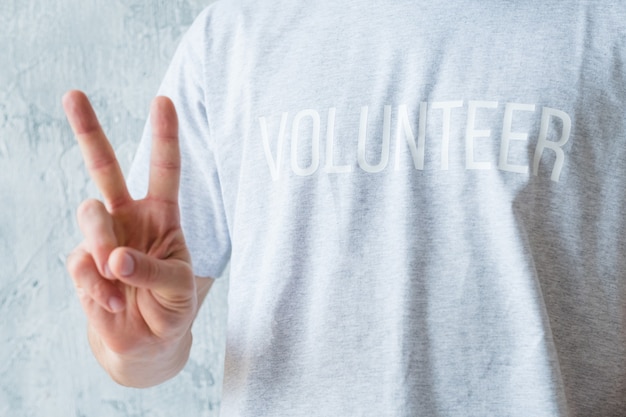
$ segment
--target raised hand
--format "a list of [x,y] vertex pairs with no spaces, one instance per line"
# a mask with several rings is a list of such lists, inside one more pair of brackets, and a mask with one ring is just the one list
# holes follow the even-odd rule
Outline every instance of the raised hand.
[[177,116],[172,102],[164,97],[156,97],[150,110],[153,139],[148,193],[144,199],[136,200],[131,198],[115,155],[86,96],[80,91],[70,91],[63,97],[63,105],[69,122],[76,136],[88,170],[103,197],[103,202],[93,199],[82,202],[77,214],[79,226],[85,238],[69,257],[67,265],[89,323],[89,338],[96,357],[113,378],[124,385],[145,386],[161,382],[177,373],[186,361],[191,341],[191,325],[212,281],[194,278],[179,219],[178,197],[180,170]]

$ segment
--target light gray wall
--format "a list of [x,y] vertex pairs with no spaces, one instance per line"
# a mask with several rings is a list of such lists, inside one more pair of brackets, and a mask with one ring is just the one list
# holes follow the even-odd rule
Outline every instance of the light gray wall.
[[182,33],[210,0],[0,0],[0,416],[90,417],[145,416],[215,416],[219,401],[221,375],[226,282],[218,283],[201,313],[195,329],[195,344],[190,362],[179,377],[159,387],[142,391],[124,388],[110,381],[91,356],[86,340],[84,318],[64,266],[65,257],[81,239],[73,212],[82,199],[98,195],[84,170],[79,151],[65,120],[60,104],[61,95],[70,88],[83,89],[90,95],[126,171],[143,127],[149,104]]

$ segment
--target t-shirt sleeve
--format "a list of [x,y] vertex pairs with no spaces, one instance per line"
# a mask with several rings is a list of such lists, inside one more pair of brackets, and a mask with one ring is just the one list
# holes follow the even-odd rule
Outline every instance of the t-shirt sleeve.
[[[191,254],[194,273],[198,276],[217,278],[221,276],[230,258],[230,237],[224,209],[219,172],[212,147],[210,129],[205,105],[207,98],[205,94],[206,74],[203,61],[204,51],[207,46],[205,25],[207,9],[196,20],[183,38],[174,56],[159,90],[159,94],[169,97],[175,104],[179,121],[179,132],[182,165],[179,201],[182,227]],[[136,198],[142,198],[146,194],[148,186],[151,139],[150,123],[148,121],[127,179],[130,192]]]

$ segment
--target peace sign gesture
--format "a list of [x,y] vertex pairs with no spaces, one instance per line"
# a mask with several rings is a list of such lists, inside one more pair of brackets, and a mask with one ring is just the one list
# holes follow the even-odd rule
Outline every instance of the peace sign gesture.
[[180,164],[177,117],[173,103],[165,97],[156,97],[151,107],[151,123],[153,138],[150,168],[149,189],[145,199],[132,200],[115,155],[86,96],[80,91],[70,91],[63,97],[63,105],[69,122],[77,139],[90,175],[101,192],[104,202],[92,199],[82,202],[76,217],[85,239],[68,258],[67,265],[89,323],[89,339],[95,355],[103,367],[119,382],[126,385],[145,386],[161,382],[177,373],[186,362],[191,342],[190,328],[200,304],[208,292],[212,280],[196,279],[192,272],[190,257],[180,225],[178,199]]

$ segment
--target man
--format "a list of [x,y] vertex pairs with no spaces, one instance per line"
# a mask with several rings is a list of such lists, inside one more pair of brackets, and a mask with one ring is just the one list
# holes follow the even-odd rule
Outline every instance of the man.
[[408,2],[216,2],[200,15],[180,46],[162,87],[152,109],[151,122],[128,181],[135,197],[148,190],[145,199],[131,199],[112,151],[83,93],[70,92],[63,102],[103,201],[88,200],[77,214],[86,239],[67,261],[90,323],[90,342],[100,363],[121,384],[146,387],[175,375],[186,361],[191,340],[190,325],[212,282],[230,261],[229,321],[222,411],[225,416],[385,415],[394,416],[523,416],[622,415],[626,413],[626,261],[626,220],[621,211],[626,195],[622,182],[626,169],[625,6],[619,2]]

